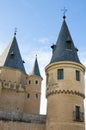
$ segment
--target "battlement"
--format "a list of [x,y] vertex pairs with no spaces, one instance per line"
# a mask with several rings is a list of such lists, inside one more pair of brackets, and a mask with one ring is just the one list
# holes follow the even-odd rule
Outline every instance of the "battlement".
[[2,82],[2,88],[7,89],[15,90],[16,91],[20,91],[24,92],[26,88],[26,85],[18,84],[15,82],[14,83],[10,81],[9,82],[3,81]]
[[20,122],[33,123],[41,124],[45,124],[46,120],[46,115],[37,115],[27,114],[12,112],[6,112],[0,111],[0,120],[3,121],[10,121],[17,122],[15,121]]

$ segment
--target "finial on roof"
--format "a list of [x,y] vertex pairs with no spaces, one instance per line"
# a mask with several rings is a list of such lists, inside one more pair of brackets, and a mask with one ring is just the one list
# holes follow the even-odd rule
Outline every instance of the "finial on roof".
[[14,36],[16,36],[17,28],[15,26],[14,32]]
[[67,18],[66,17],[65,14],[67,11],[68,10],[64,7],[61,11],[63,11],[63,19]]
[[39,67],[37,59],[37,54],[35,60],[31,73],[30,74],[30,75],[34,75],[41,76],[40,73]]

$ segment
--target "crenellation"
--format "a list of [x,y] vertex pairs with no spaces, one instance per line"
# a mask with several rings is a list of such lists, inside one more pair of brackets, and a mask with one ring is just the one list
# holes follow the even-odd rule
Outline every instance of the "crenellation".
[[4,121],[10,121],[17,122],[15,121],[20,122],[33,123],[41,124],[45,124],[46,120],[46,116],[44,115],[38,115],[28,114],[13,112],[6,112],[0,111],[0,122],[1,120]]

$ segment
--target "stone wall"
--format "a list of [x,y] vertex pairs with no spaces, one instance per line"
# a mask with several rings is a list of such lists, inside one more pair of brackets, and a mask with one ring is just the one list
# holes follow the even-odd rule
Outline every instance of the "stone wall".
[[0,130],[45,130],[45,124],[40,124],[30,123],[16,122],[11,122],[13,121],[6,122],[0,121]]
[[44,115],[37,115],[27,114],[12,112],[6,112],[0,111],[0,120],[5,121],[15,121],[19,122],[17,121],[21,122],[34,123],[39,123],[37,124],[41,123],[39,124],[45,124],[46,118],[46,116]]
[[45,130],[46,116],[44,115],[34,115],[26,114],[11,112],[4,112],[0,111],[0,130],[18,130],[16,129],[21,130]]

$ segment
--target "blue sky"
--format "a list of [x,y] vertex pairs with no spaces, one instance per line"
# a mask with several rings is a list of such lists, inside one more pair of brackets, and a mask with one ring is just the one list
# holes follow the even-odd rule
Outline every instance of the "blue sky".
[[67,8],[66,19],[69,29],[75,45],[79,50],[79,52],[78,53],[82,63],[86,66],[86,58],[85,60],[86,54],[86,44],[85,46],[86,39],[85,41],[86,35],[86,0],[0,0],[0,55],[5,47],[6,47],[13,37],[14,33],[14,29],[16,26],[17,30],[17,36],[16,36],[23,60],[25,61],[25,67],[28,74],[31,70],[35,57],[36,53],[37,55],[41,74],[44,79],[42,87],[42,98],[41,113],[45,113],[46,111],[46,107],[45,109],[46,104],[46,100],[44,99],[45,91],[45,74],[44,70],[45,66],[49,63],[51,56],[51,50],[50,46],[54,43],[56,42],[62,23],[63,19],[62,20],[63,13],[61,10],[65,7]]

